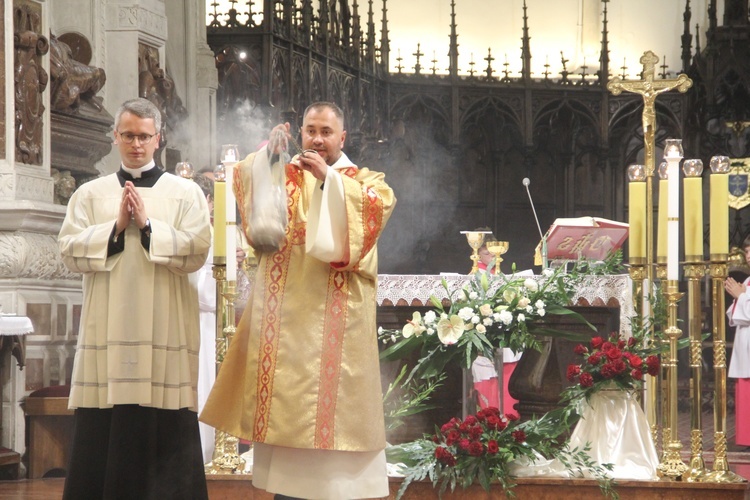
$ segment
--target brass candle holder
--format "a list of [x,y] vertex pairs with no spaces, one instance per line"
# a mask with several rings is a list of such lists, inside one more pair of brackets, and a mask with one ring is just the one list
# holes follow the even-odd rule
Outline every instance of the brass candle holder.
[[461,231],[461,234],[465,234],[469,245],[473,250],[470,258],[473,262],[470,274],[474,274],[478,272],[478,262],[479,258],[478,251],[484,243],[485,234],[491,234],[491,231]]
[[[213,276],[216,281],[217,288],[216,307],[216,363],[218,372],[224,359],[232,338],[236,332],[234,304],[237,294],[235,281],[227,281],[225,264],[215,264],[213,268]],[[238,447],[239,439],[224,432],[216,429],[215,434],[215,446],[211,461],[204,466],[205,473],[212,475],[241,473],[245,467],[245,461],[238,453]]]
[[703,456],[703,441],[701,409],[702,405],[702,349],[701,326],[701,282],[706,272],[705,264],[701,262],[691,262],[684,265],[684,274],[688,281],[688,329],[690,341],[690,358],[691,378],[690,382],[691,402],[691,456],[689,468],[684,477],[689,482],[700,482],[707,473]]
[[668,325],[664,332],[668,339],[669,345],[669,355],[666,365],[666,404],[662,411],[666,415],[662,459],[657,469],[659,477],[672,480],[678,480],[687,472],[688,467],[682,460],[680,454],[682,445],[679,439],[677,405],[677,342],[682,332],[677,326],[677,304],[683,295],[678,289],[678,280],[667,280],[664,295],[667,301],[667,319]]
[[708,473],[702,478],[702,482],[730,483],[745,482],[744,478],[729,470],[727,455],[727,439],[726,432],[727,400],[726,387],[727,371],[725,317],[725,297],[724,282],[728,275],[727,255],[721,254],[712,254],[709,269],[712,283],[713,305],[712,316],[713,314],[714,382],[714,446],[715,454],[712,471]]
[[501,262],[504,260],[501,256],[507,252],[509,248],[509,242],[505,241],[492,241],[486,243],[487,250],[494,256],[495,260],[495,274],[498,275],[501,273]]

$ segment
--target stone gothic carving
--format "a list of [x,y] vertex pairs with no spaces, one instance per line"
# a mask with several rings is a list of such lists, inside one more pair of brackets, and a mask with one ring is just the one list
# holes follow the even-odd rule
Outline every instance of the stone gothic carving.
[[0,274],[6,278],[26,278],[49,279],[80,280],[81,275],[69,271],[62,262],[55,235],[26,232],[9,232],[1,231],[0,236]]
[[29,164],[42,165],[43,157],[43,114],[45,110],[43,103],[43,94],[48,82],[48,75],[42,66],[42,57],[49,51],[49,41],[41,32],[41,6],[29,2],[17,1],[14,6],[14,48],[15,52],[14,67],[16,144],[16,160]]
[[162,150],[167,146],[169,135],[173,132],[180,122],[186,118],[188,113],[176,91],[174,81],[160,65],[158,50],[153,47],[141,44],[139,48],[139,96],[153,102],[161,112],[162,122],[161,137],[159,147],[154,157],[158,165]]
[[51,91],[50,102],[53,110],[65,112],[76,112],[83,101],[91,105],[97,110],[102,110],[101,100],[95,96],[106,82],[106,75],[104,69],[82,64],[74,59],[70,47],[52,35],[50,41],[50,63]]
[[[76,51],[53,35],[50,41],[50,60],[51,146],[51,156],[52,178],[54,182],[54,202],[65,205],[76,185],[82,183],[84,179],[99,176],[96,164],[104,156],[111,151],[111,134],[112,116],[101,106],[101,99],[96,95],[105,84],[106,76],[103,69],[87,65],[86,62],[90,60],[90,51],[80,51],[81,47],[89,47],[88,40],[81,35],[67,34],[61,36],[75,45],[80,50]],[[76,57],[83,58],[80,62]]]
[[63,171],[59,171],[53,168],[51,171],[51,175],[54,182],[54,203],[57,204],[67,205],[69,200],[76,188],[76,179],[72,177],[71,172],[67,170]]

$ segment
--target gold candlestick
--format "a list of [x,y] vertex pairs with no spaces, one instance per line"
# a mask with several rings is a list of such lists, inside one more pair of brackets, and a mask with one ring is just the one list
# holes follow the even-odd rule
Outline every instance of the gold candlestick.
[[470,274],[474,274],[478,272],[478,262],[479,258],[478,251],[481,247],[484,241],[485,234],[492,234],[488,231],[461,231],[461,234],[465,234],[469,245],[473,251],[470,257],[473,263]]
[[678,280],[668,280],[664,294],[667,301],[668,325],[665,331],[669,344],[669,355],[666,365],[666,404],[663,411],[667,417],[665,421],[663,452],[662,459],[657,469],[659,477],[674,480],[680,479],[689,468],[681,459],[680,452],[682,445],[679,439],[677,407],[677,341],[683,332],[677,326],[677,303],[684,295],[678,291]]
[[[237,294],[236,289],[236,281],[226,281],[226,269],[224,264],[214,264],[213,269],[213,275],[216,281],[217,290],[216,307],[216,363],[218,372],[224,359],[231,340],[236,331],[235,323],[234,302]],[[212,475],[241,473],[245,467],[245,461],[238,453],[238,438],[217,429],[215,433],[215,446],[211,461],[204,466],[205,473]]]
[[690,356],[691,378],[690,382],[691,396],[691,458],[689,468],[685,475],[685,479],[689,482],[700,482],[707,472],[703,456],[703,442],[701,410],[702,406],[702,396],[701,392],[702,380],[701,298],[701,282],[705,274],[705,263],[694,262],[684,264],[684,274],[688,281],[688,327],[690,342]]
[[709,268],[709,272],[712,279],[713,307],[712,313],[713,317],[714,381],[714,440],[715,456],[712,471],[702,478],[702,482],[730,483],[745,482],[744,478],[729,470],[727,455],[726,417],[726,386],[727,370],[726,359],[725,304],[725,297],[724,282],[728,276],[727,255],[717,254],[712,254]]
[[501,273],[501,267],[500,265],[503,260],[501,256],[507,252],[509,248],[509,242],[505,241],[493,241],[486,243],[487,250],[492,253],[495,259],[495,274],[498,275]]

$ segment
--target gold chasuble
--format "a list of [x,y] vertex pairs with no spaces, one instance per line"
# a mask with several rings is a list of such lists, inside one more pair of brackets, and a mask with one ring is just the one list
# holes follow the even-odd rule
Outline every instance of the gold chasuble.
[[[275,446],[316,450],[375,451],[385,448],[385,437],[376,327],[377,254],[376,243],[396,202],[393,192],[385,183],[383,174],[357,168],[343,153],[341,158],[330,168],[324,184],[292,164],[285,166],[288,225],[280,249],[271,253],[258,253],[259,263],[252,294],[201,417],[203,421],[232,435]],[[243,227],[252,246],[253,235],[248,227],[252,208],[252,166],[256,155],[251,155],[235,166],[234,187],[243,216]],[[327,261],[324,255],[338,255],[338,259]],[[326,231],[334,237],[321,237]]]

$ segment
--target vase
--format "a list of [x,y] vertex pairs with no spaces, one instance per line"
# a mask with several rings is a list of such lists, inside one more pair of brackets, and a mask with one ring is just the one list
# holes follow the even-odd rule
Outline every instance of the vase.
[[589,401],[581,401],[582,409],[581,418],[570,438],[570,449],[590,447],[589,456],[600,464],[610,463],[614,466],[609,475],[615,479],[656,480],[659,461],[645,414],[638,402],[634,391],[615,389],[604,389],[592,395]]

